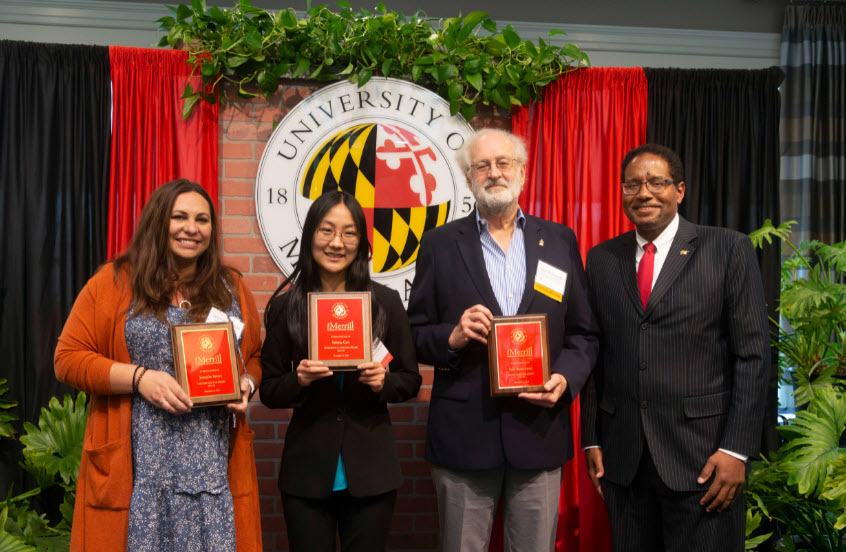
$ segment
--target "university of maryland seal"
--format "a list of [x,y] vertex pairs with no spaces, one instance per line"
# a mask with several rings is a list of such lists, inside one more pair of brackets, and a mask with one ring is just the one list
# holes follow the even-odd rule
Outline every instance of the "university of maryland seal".
[[512,340],[515,344],[520,345],[526,341],[527,337],[525,333],[522,329],[516,329],[512,331],[511,336]]
[[455,159],[455,153],[474,131],[461,116],[450,116],[448,103],[433,92],[412,83],[395,79],[373,78],[362,88],[346,81],[328,86],[314,93],[294,107],[275,129],[261,159],[255,189],[256,208],[261,234],[272,257],[284,274],[290,274],[298,257],[303,222],[311,203],[323,193],[340,190],[353,194],[364,209],[367,220],[367,234],[373,249],[371,271],[374,279],[397,290],[407,303],[420,241],[424,231],[470,213],[475,203]]
[[346,305],[342,303],[338,303],[332,306],[332,312],[334,317],[338,319],[343,319],[347,317],[348,311]]
[[209,352],[215,349],[215,343],[212,337],[208,336],[210,335],[202,334],[199,340],[199,344],[200,348],[203,352]]

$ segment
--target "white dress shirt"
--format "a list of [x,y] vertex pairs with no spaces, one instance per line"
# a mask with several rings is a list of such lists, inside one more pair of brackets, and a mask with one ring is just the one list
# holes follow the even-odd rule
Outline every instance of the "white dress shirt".
[[[653,278],[651,288],[654,288],[655,283],[666,259],[670,248],[675,237],[679,226],[679,215],[677,214],[671,222],[657,238],[651,242],[656,248],[654,257]],[[649,242],[636,232],[636,237],[637,245],[635,261],[635,273],[644,254],[644,246]]]

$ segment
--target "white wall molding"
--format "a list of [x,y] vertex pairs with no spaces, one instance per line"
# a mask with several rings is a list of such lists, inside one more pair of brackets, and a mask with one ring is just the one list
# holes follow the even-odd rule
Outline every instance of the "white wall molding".
[[682,64],[674,67],[733,67],[758,68],[779,64],[780,35],[775,33],[760,33],[679,29],[593,25],[570,25],[521,22],[513,22],[514,26],[522,38],[547,38],[549,31],[554,28],[562,28],[568,35],[553,37],[553,41],[559,45],[566,41],[574,43],[589,55],[594,66],[633,66],[660,67],[669,65],[652,62],[673,59]]
[[158,27],[153,21],[169,13],[163,4],[84,0],[28,0],[24,2],[13,0],[0,0],[0,5],[4,22],[9,23],[65,27],[86,27],[140,30],[154,30]]
[[[501,28],[510,22],[521,36],[528,39],[547,38],[550,29],[561,28],[568,33],[566,37],[556,36],[553,40],[557,45],[567,41],[575,43],[590,56],[594,66],[625,66],[710,68],[759,68],[778,64],[780,35],[773,33],[757,33],[658,28],[498,21]],[[76,43],[146,47],[158,41],[162,34],[157,31],[155,20],[170,13],[162,4],[87,0],[0,0],[0,38],[41,42]]]
[[163,33],[158,32],[155,20],[169,13],[163,4],[84,0],[28,0],[24,2],[13,0],[0,0],[0,38],[5,39],[52,43],[72,43],[102,45],[120,45],[140,47],[148,47],[159,40]]

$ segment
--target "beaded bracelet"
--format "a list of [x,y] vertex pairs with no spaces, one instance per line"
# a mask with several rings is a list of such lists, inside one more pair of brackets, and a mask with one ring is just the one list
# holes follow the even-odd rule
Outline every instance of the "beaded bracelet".
[[132,382],[132,389],[133,395],[136,391],[135,381],[137,376],[138,370],[143,367],[139,364],[134,370],[131,382]]
[[147,370],[147,368],[139,365],[136,369],[136,373],[139,367],[143,369],[136,379],[134,374],[133,377],[133,382],[132,389],[134,394],[138,393],[138,388],[140,384],[140,381]]

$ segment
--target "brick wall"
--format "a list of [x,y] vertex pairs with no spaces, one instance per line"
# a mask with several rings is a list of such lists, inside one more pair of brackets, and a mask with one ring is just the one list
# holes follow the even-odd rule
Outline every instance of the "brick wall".
[[[282,81],[279,91],[267,101],[262,97],[246,101],[230,93],[220,116],[220,189],[219,204],[225,261],[241,271],[254,294],[261,314],[272,293],[281,282],[282,276],[265,247],[256,220],[253,192],[259,161],[276,122],[280,121],[292,107],[322,84],[302,81]],[[415,401],[389,407],[405,482],[399,491],[390,536],[391,550],[437,550],[438,525],[436,500],[428,466],[424,458],[425,427],[433,374],[432,367],[420,366],[423,384]],[[284,439],[291,414],[291,410],[270,410],[261,405],[256,396],[247,415],[256,434],[255,448],[260,497],[264,545],[265,551],[288,550],[284,519],[276,481]],[[480,113],[470,122],[474,128],[495,127],[511,129],[510,117],[500,111],[480,108]]]

